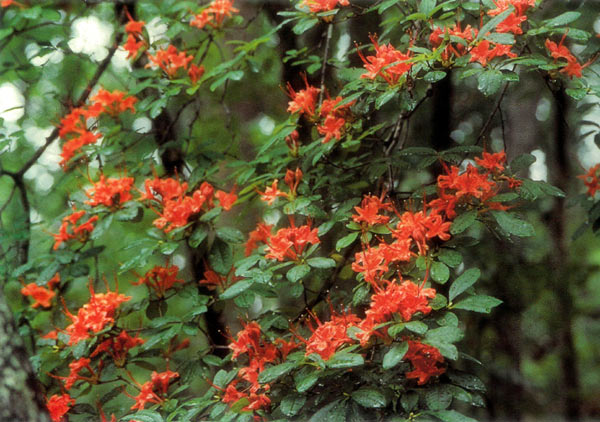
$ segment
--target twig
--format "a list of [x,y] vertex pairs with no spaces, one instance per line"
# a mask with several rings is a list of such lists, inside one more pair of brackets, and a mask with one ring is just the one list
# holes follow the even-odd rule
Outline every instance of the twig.
[[479,133],[476,143],[477,145],[486,132],[494,117],[499,110],[502,101],[507,91],[510,82],[506,82],[501,93],[496,102],[488,118]]
[[333,24],[329,23],[327,28],[325,44],[324,53],[321,71],[320,91],[319,98],[319,105],[322,104],[325,88],[325,78],[329,51],[330,43],[332,36],[333,28]]

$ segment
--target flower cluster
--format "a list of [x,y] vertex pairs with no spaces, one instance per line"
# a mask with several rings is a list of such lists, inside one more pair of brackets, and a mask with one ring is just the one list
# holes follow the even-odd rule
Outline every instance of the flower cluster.
[[123,303],[129,301],[132,297],[117,293],[109,290],[105,293],[96,294],[91,284],[89,287],[91,296],[89,302],[85,304],[78,310],[77,315],[74,315],[66,309],[65,312],[68,318],[73,322],[65,328],[64,333],[69,336],[69,345],[77,344],[80,341],[90,338],[90,333],[96,333],[102,330],[109,324],[113,324],[116,311],[119,306]]
[[267,187],[264,192],[256,191],[261,195],[261,199],[271,206],[277,197],[283,197],[291,199],[295,198],[297,189],[302,179],[303,175],[302,171],[297,167],[295,171],[287,169],[284,181],[289,188],[290,192],[288,193],[282,191],[278,189],[278,184],[279,180],[275,179],[270,187]]
[[113,336],[101,342],[91,354],[90,357],[94,357],[102,353],[108,354],[113,360],[117,367],[123,367],[130,349],[140,345],[144,344],[145,340],[136,335],[135,337],[131,337],[124,329],[117,337]]
[[496,26],[496,32],[503,33],[510,32],[516,35],[524,34],[520,25],[528,19],[525,13],[528,9],[535,6],[535,0],[493,0],[497,8],[487,11],[488,16],[496,16],[506,11],[510,6],[514,6],[514,11],[511,13],[502,21]]
[[[155,176],[154,179],[145,180],[145,192],[139,200],[150,201],[150,206],[159,216],[153,223],[156,227],[162,229],[167,233],[177,228],[187,225],[197,215],[201,212],[214,208],[214,199],[216,198],[225,210],[230,210],[237,199],[237,195],[232,191],[228,193],[221,191],[216,192],[211,184],[203,182],[200,187],[191,194],[187,195],[188,185],[186,181],[182,183],[172,178],[161,179]],[[162,212],[152,208],[157,204],[162,208]]]
[[577,176],[579,179],[583,180],[584,184],[587,189],[587,195],[593,198],[595,196],[596,192],[600,190],[600,181],[599,177],[600,163],[591,167],[585,174]]
[[146,382],[138,387],[140,391],[138,395],[134,397],[127,395],[135,400],[135,404],[130,408],[133,410],[143,410],[147,403],[159,404],[164,402],[167,391],[171,380],[179,377],[179,373],[168,370],[160,373],[153,371],[151,375],[151,380]]
[[143,28],[146,22],[142,21],[135,21],[127,11],[128,22],[125,27],[125,31],[127,34],[127,40],[123,47],[128,53],[127,58],[131,58],[135,59],[138,55],[141,48],[149,46],[147,42],[143,36]]
[[354,103],[354,101],[343,103],[343,98],[339,96],[334,99],[327,99],[322,102],[320,109],[320,116],[322,119],[322,123],[317,128],[318,132],[325,137],[321,143],[328,143],[334,136],[338,141],[341,138],[343,129],[345,126],[350,115],[350,108]]
[[348,335],[347,332],[350,327],[356,326],[361,322],[360,318],[351,313],[343,313],[339,315],[332,311],[330,320],[324,323],[320,321],[316,315],[311,314],[313,319],[317,325],[315,329],[309,321],[308,327],[312,333],[308,340],[298,336],[301,341],[305,343],[307,356],[313,353],[318,354],[322,359],[327,360],[333,355],[340,346],[354,342]]
[[157,66],[164,71],[168,78],[172,78],[175,77],[179,69],[183,69],[188,72],[188,76],[195,82],[203,72],[203,68],[201,69],[192,64],[190,67],[190,62],[195,58],[191,55],[187,55],[185,51],[179,51],[174,45],[169,45],[166,50],[157,50],[153,56],[148,52],[148,57],[150,61],[146,67]]
[[221,275],[216,272],[209,267],[203,274],[204,278],[198,281],[199,284],[206,287],[209,290],[214,290],[218,287],[224,290],[228,287],[243,279],[243,277],[235,276],[235,267],[232,266],[230,270],[227,275]]
[[[248,399],[248,404],[240,410],[244,411],[252,411],[269,408],[271,401],[265,393],[270,389],[269,384],[261,384],[258,380],[259,375],[265,368],[266,364],[270,364],[280,361],[284,361],[288,354],[300,345],[292,340],[288,341],[278,338],[273,342],[268,341],[262,336],[259,324],[255,322],[250,322],[245,324],[243,328],[237,335],[237,339],[232,341],[229,346],[233,353],[232,360],[238,360],[241,355],[246,355],[249,364],[239,369],[237,378],[229,383],[225,389],[214,387],[224,392],[222,401],[231,405],[242,399]],[[242,383],[250,386],[240,390],[237,386]]]
[[445,368],[438,366],[439,362],[443,364],[444,360],[438,349],[432,346],[424,344],[418,341],[407,340],[409,347],[407,352],[404,357],[406,359],[410,361],[414,369],[406,374],[406,379],[417,379],[418,385],[424,385],[433,376],[437,376],[441,375],[445,372]]
[[214,28],[220,27],[226,17],[231,17],[233,13],[237,13],[240,11],[233,7],[233,0],[214,0],[199,14],[194,16],[190,23],[191,26],[201,29],[208,25]]
[[115,117],[119,114],[128,110],[134,113],[135,111],[134,105],[137,101],[137,98],[132,96],[126,97],[126,94],[117,90],[110,92],[104,89],[100,89],[97,94],[90,99],[90,104],[86,106],[74,108],[70,113],[61,120],[59,131],[59,136],[66,141],[63,145],[61,154],[62,160],[59,164],[65,168],[68,161],[85,145],[95,144],[100,137],[100,133],[94,133],[88,130],[87,123],[88,119],[98,118],[103,113]]
[[318,236],[318,228],[311,228],[310,220],[306,225],[296,227],[294,221],[290,220],[291,227],[279,229],[276,234],[270,236],[266,241],[267,245],[265,257],[271,259],[282,261],[286,258],[293,260],[298,260],[304,251],[305,247],[309,244],[316,244],[320,243]]
[[171,288],[177,283],[183,283],[184,281],[177,278],[179,267],[174,265],[170,266],[167,263],[164,267],[160,266],[156,266],[150,270],[134,284],[137,285],[145,284],[150,290],[153,290],[158,298],[164,297],[166,291]]
[[566,46],[563,45],[567,33],[565,33],[558,44],[546,38],[545,45],[555,62],[561,59],[566,60],[566,64],[560,69],[560,72],[565,74],[572,78],[574,76],[579,78],[582,77],[582,70],[592,62],[590,61],[582,65]]
[[[448,41],[441,56],[443,62],[448,62],[452,56],[456,57],[460,57],[467,53],[466,45],[472,42],[478,34],[478,30],[468,25],[463,30],[460,25],[460,22],[457,23],[450,27],[435,27],[430,35],[429,40],[430,44],[436,49],[446,40]],[[464,43],[452,40],[462,39]]]
[[56,294],[53,290],[54,287],[60,283],[60,274],[57,272],[51,279],[47,281],[47,287],[42,286],[35,283],[31,283],[24,285],[20,292],[25,296],[31,296],[34,302],[31,306],[32,308],[36,308],[40,306],[44,308],[50,308],[52,299]]
[[413,65],[411,61],[411,52],[403,53],[395,48],[389,43],[385,45],[380,45],[377,40],[377,36],[370,36],[375,51],[375,55],[365,57],[362,52],[357,50],[367,72],[360,77],[375,80],[379,75],[390,85],[395,85],[399,83],[401,77],[409,72]]
[[291,100],[288,103],[288,107],[287,111],[292,114],[296,113],[305,114],[308,118],[312,118],[315,114],[318,97],[321,90],[318,88],[311,86],[308,82],[306,74],[302,73],[302,77],[305,83],[305,88],[298,91],[295,91],[291,84],[287,82],[288,94]]
[[349,0],[302,0],[302,5],[309,8],[310,12],[313,13],[323,12],[332,10],[339,6],[349,6]]
[[68,394],[64,394],[60,395],[55,394],[47,399],[46,406],[49,412],[52,422],[60,422],[64,420],[63,417],[75,403],[75,400],[71,398]]
[[485,67],[489,61],[497,57],[506,56],[510,58],[517,57],[516,53],[511,51],[512,45],[507,45],[494,43],[487,40],[482,40],[474,47],[469,52],[471,56],[470,62],[478,62]]
[[79,220],[85,215],[86,211],[82,210],[78,211],[74,208],[73,213],[63,218],[62,223],[57,234],[52,234],[55,240],[53,248],[56,251],[62,243],[71,239],[76,239],[82,242],[86,242],[90,234],[94,229],[93,223],[94,223],[98,220],[98,216],[95,215],[91,217],[84,223],[78,224]]
[[134,179],[130,177],[114,178],[106,178],[102,173],[98,182],[93,183],[93,187],[87,190],[86,194],[91,200],[84,202],[93,207],[100,205],[103,205],[110,208],[118,208],[124,203],[132,199],[132,196],[130,192],[134,183]]

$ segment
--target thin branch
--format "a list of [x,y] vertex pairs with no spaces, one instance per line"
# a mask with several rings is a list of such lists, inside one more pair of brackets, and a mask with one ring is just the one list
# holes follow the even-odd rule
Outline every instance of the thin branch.
[[319,104],[322,104],[325,88],[325,79],[330,43],[332,37],[333,29],[333,24],[329,23],[327,28],[325,44],[321,72],[320,90],[319,99]]
[[500,109],[501,103],[507,91],[510,82],[506,82],[503,87],[502,91],[485,123],[479,133],[477,138],[476,145],[481,140],[488,129],[493,119],[496,114]]

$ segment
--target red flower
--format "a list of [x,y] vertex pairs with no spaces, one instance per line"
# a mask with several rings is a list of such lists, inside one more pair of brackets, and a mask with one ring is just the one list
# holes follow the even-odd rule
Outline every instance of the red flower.
[[482,158],[475,157],[475,162],[480,166],[491,172],[500,172],[504,171],[505,167],[506,159],[506,155],[504,151],[492,154],[483,151]]
[[505,33],[510,32],[516,35],[522,34],[523,32],[522,28],[520,27],[521,23],[527,20],[527,16],[520,16],[513,12],[505,19],[497,25],[496,30],[499,33]]
[[46,288],[42,286],[39,286],[35,283],[30,283],[21,288],[21,294],[25,296],[30,296],[34,299],[34,303],[31,305],[33,309],[34,308],[41,306],[45,308],[51,308],[51,299],[55,296],[55,292],[50,289],[52,288]]
[[137,384],[140,391],[136,397],[129,396],[126,392],[127,395],[135,400],[135,404],[130,409],[144,410],[146,403],[150,403],[159,404],[164,402],[164,398],[162,396],[166,395],[169,383],[171,379],[179,377],[178,373],[167,370],[167,371],[160,373],[153,371],[151,377],[151,381],[148,381],[141,385]]
[[[69,364],[70,372],[67,377],[59,377],[64,379],[65,383],[65,389],[70,390],[77,380],[91,381],[95,377],[97,381],[97,375],[90,366],[91,359],[83,357],[79,359],[74,361]],[[80,376],[78,373],[84,369],[87,369],[91,373],[91,377]]]
[[92,216],[84,223],[77,225],[78,220],[85,214],[85,211],[76,211],[74,208],[74,212],[70,215],[63,218],[58,234],[52,234],[55,240],[53,248],[55,251],[64,242],[70,239],[77,239],[82,242],[86,242],[88,237],[94,228],[93,223],[98,220],[98,216]]
[[245,245],[245,255],[249,256],[256,247],[258,242],[266,243],[271,235],[271,230],[273,226],[262,222],[257,225],[256,229],[250,232],[248,240]]
[[316,315],[312,314],[314,320],[317,324],[316,329],[309,322],[308,326],[312,333],[311,337],[307,340],[300,338],[306,345],[306,356],[315,353],[321,356],[322,359],[327,360],[335,353],[338,348],[344,344],[352,343],[353,341],[346,333],[348,328],[357,324],[362,320],[352,313],[345,313],[340,315],[332,314],[330,321],[322,323]]
[[196,84],[198,80],[202,77],[205,71],[205,69],[203,65],[197,66],[195,64],[191,64],[191,65],[188,71],[188,76],[189,76],[192,83],[192,84]]
[[595,196],[596,192],[600,190],[599,176],[598,178],[600,167],[600,163],[599,163],[589,169],[587,173],[577,176],[577,177],[583,181],[588,190],[587,191],[588,196],[593,197]]
[[56,394],[47,399],[46,406],[48,409],[52,422],[60,422],[65,421],[63,417],[69,410],[69,408],[75,404],[75,400],[71,398],[68,394],[56,395]]
[[523,15],[527,10],[527,9],[535,6],[535,0],[492,0],[496,6],[496,9],[488,10],[487,14],[491,16],[495,16],[500,14],[507,10],[511,5],[514,7],[517,15]]
[[277,197],[288,197],[288,194],[279,190],[277,186],[278,184],[278,179],[275,179],[272,184],[271,187],[267,187],[264,192],[257,191],[261,196],[261,200],[265,201],[268,205],[272,205]]
[[503,56],[507,56],[511,58],[516,57],[516,54],[510,51],[512,47],[511,45],[507,45],[497,44],[491,49],[492,44],[487,40],[483,40],[475,47],[470,50],[471,57],[470,62],[479,62],[484,68],[487,64],[487,62],[497,57]]
[[340,140],[342,135],[342,130],[346,123],[345,119],[340,117],[336,117],[330,114],[326,118],[323,124],[317,127],[318,132],[322,135],[326,135],[322,142],[323,143],[327,143],[334,137],[338,140]]
[[220,206],[226,211],[229,211],[233,206],[237,200],[238,196],[234,193],[235,191],[235,187],[228,193],[220,190],[215,193],[215,196],[219,201]]
[[389,85],[394,85],[399,82],[400,77],[407,73],[411,69],[414,64],[409,61],[411,58],[411,53],[403,53],[395,49],[391,44],[383,45],[378,44],[376,36],[369,36],[372,42],[376,52],[375,56],[369,56],[365,57],[359,49],[358,53],[361,59],[367,72],[360,77],[365,78],[374,79],[378,76],[382,77],[387,81]]
[[304,80],[306,88],[296,92],[288,81],[287,86],[288,94],[291,100],[288,104],[288,112],[293,113],[299,112],[305,114],[310,117],[315,114],[315,107],[320,89],[315,87],[310,86],[307,80],[306,74],[302,73],[302,77]]
[[[435,27],[430,35],[429,40],[432,45],[436,48],[440,46],[446,37],[455,37],[463,39],[466,44],[472,42],[477,35],[478,30],[467,25],[463,31],[460,26],[460,22],[458,22],[450,27],[438,28],[440,27]],[[452,54],[459,57],[465,54],[466,50],[465,45],[458,42],[452,42],[450,41],[445,48],[441,55],[443,61],[448,61]]]
[[70,337],[68,345],[75,344],[90,337],[90,332],[96,333],[102,330],[106,325],[114,323],[114,316],[118,307],[123,303],[130,300],[131,296],[126,296],[117,292],[108,291],[105,293],[96,294],[91,285],[89,287],[91,295],[89,302],[81,307],[76,316],[67,311],[66,312],[67,317],[73,321],[64,331]]
[[184,281],[177,278],[179,267],[174,265],[170,266],[169,267],[167,262],[166,267],[156,266],[147,272],[144,276],[139,278],[138,281],[131,284],[138,285],[145,284],[149,289],[153,289],[158,297],[160,298],[164,297],[166,291],[174,286],[175,283],[184,283]]
[[266,258],[275,259],[282,262],[286,257],[295,261],[303,253],[304,249],[308,243],[315,244],[321,243],[318,237],[318,228],[311,229],[310,222],[306,225],[295,227],[293,221],[291,221],[291,227],[280,229],[276,234],[271,236],[268,243]]
[[123,49],[128,52],[127,59],[137,57],[139,50],[147,44],[143,41],[138,41],[134,35],[129,34],[126,42],[123,46]]
[[102,113],[106,113],[112,116],[115,116],[128,110],[135,114],[134,104],[137,102],[137,98],[133,96],[125,97],[126,94],[117,90],[110,92],[101,88],[96,95],[90,99],[91,104],[86,111],[87,117],[97,117]]
[[296,195],[296,191],[299,184],[302,179],[303,175],[302,171],[297,167],[295,171],[287,169],[284,181],[286,183],[290,190],[291,195],[294,196]]
[[355,262],[353,262],[351,267],[353,271],[363,274],[365,281],[371,284],[375,284],[388,269],[388,264],[385,260],[385,256],[382,250],[378,248],[369,248],[355,254]]
[[362,201],[360,207],[354,207],[358,215],[351,216],[356,223],[364,222],[369,225],[386,224],[389,220],[390,216],[379,215],[380,211],[392,211],[392,204],[389,202],[383,202],[383,193],[380,198],[372,195],[365,196]]
[[[154,56],[148,54],[149,60],[155,65],[161,68],[166,73],[169,78],[173,78],[181,67],[182,68],[187,71],[189,63],[193,60],[194,56],[188,56],[185,51],[179,52],[175,46],[170,45],[166,50],[157,50]],[[150,63],[146,66],[149,67]]]
[[116,337],[112,337],[105,340],[97,346],[95,350],[91,353],[90,357],[94,357],[99,354],[104,352],[110,355],[114,361],[117,367],[123,367],[129,350],[139,345],[143,345],[145,341],[138,336],[132,337],[124,330]]
[[225,18],[226,17],[231,17],[233,12],[234,14],[240,11],[233,7],[233,0],[213,0],[209,6],[205,9],[190,22],[190,25],[201,29],[208,24],[209,25],[215,28],[221,25]]
[[403,359],[409,360],[413,366],[415,370],[406,373],[406,379],[418,379],[418,385],[422,385],[428,382],[429,379],[434,376],[439,376],[445,372],[445,368],[438,367],[438,363],[443,363],[444,359],[437,348],[422,343],[417,341],[407,340],[409,348]]
[[93,184],[93,187],[87,190],[86,195],[91,199],[85,203],[91,206],[103,205],[111,208],[120,205],[132,199],[130,191],[134,183],[134,179],[130,177],[117,178],[110,178],[106,179],[102,173],[99,181]]
[[349,0],[303,0],[302,5],[309,8],[310,12],[315,13],[333,10],[333,9],[337,7],[339,2],[339,6],[346,6],[350,5]]

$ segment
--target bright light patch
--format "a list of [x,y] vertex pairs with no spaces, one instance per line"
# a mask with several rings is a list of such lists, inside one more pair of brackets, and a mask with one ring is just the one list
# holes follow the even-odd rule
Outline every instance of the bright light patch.
[[23,116],[24,110],[25,99],[18,88],[11,83],[6,83],[0,85],[0,117],[8,122],[15,122]]
[[82,53],[90,56],[91,59],[98,61],[103,60],[108,54],[108,47],[110,43],[113,30],[112,26],[94,16],[87,16],[89,17],[80,18],[74,21],[72,25],[72,37],[68,44],[72,51],[76,53]]
[[36,190],[43,191],[48,191],[52,187],[54,182],[54,178],[47,170],[43,165],[35,164],[25,173],[25,177],[30,180],[34,180]]
[[337,48],[336,59],[340,61],[343,61],[346,55],[351,44],[351,38],[349,34],[345,33],[340,36],[340,37],[337,44]]
[[273,119],[268,116],[264,115],[259,121],[258,124],[261,131],[264,135],[270,135],[273,131],[275,127],[275,123]]
[[551,101],[546,98],[541,98],[538,103],[536,109],[535,115],[537,120],[541,122],[547,121],[550,115],[551,105]]
[[164,38],[167,39],[166,34],[168,27],[166,24],[162,23],[160,18],[156,17],[149,22],[145,25],[145,29],[147,30],[151,44],[155,43],[155,42]]
[[546,163],[546,153],[538,148],[530,153],[537,159],[530,167],[529,170],[529,175],[530,179],[535,180],[547,181],[548,169]]
[[136,133],[141,133],[141,134],[150,132],[152,128],[152,122],[149,118],[145,117],[141,117],[136,119],[133,123],[132,128]]

